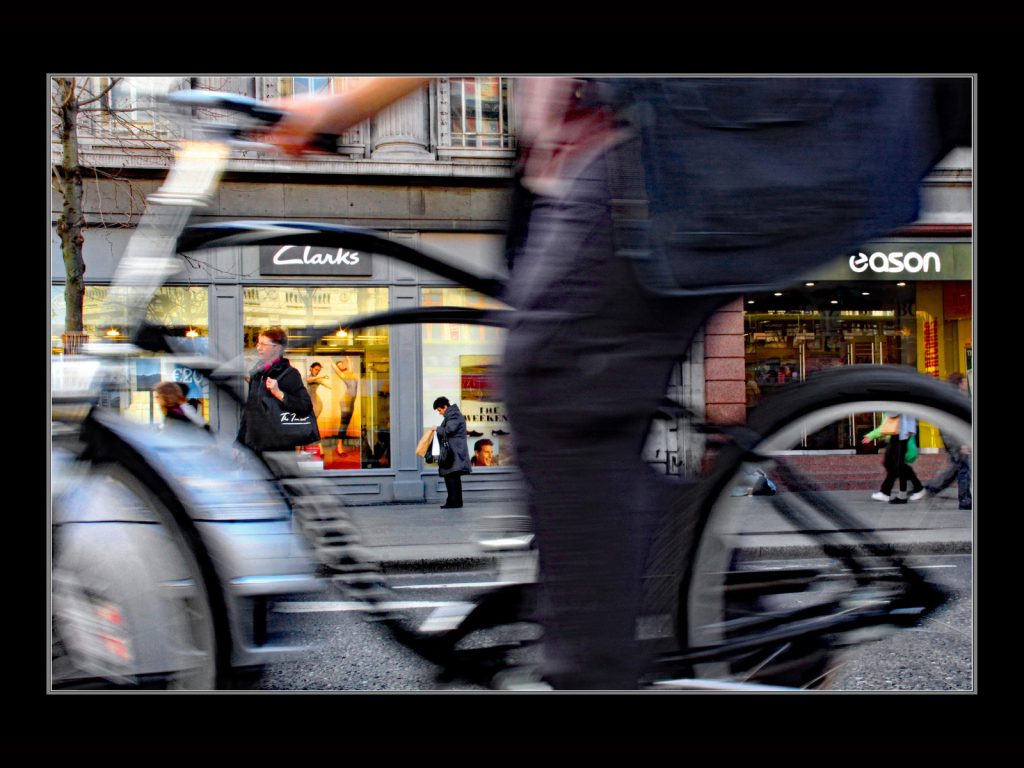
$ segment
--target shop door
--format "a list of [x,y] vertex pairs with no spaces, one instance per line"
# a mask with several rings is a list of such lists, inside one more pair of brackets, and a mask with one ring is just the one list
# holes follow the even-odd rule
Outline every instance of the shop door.
[[[890,362],[887,358],[884,337],[873,336],[869,337],[854,338],[847,344],[847,365],[884,365]],[[842,447],[858,449],[860,445],[860,438],[875,428],[881,422],[882,414],[870,414],[864,413],[850,416],[847,423],[841,431],[840,439]]]

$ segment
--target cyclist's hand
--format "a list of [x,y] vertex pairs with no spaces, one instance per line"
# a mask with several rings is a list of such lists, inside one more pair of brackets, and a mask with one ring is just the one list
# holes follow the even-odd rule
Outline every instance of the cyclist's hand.
[[324,150],[313,143],[318,134],[318,122],[322,117],[327,107],[323,99],[307,98],[288,98],[273,100],[267,103],[286,112],[286,116],[273,126],[260,139],[274,145],[287,154],[297,156],[310,152],[323,152]]
[[429,77],[390,77],[385,76],[361,79],[355,86],[341,93],[317,98],[297,98],[281,99],[271,103],[289,113],[262,137],[269,143],[275,144],[287,153],[297,155],[307,152],[324,151],[322,142],[317,146],[317,136],[337,136],[353,126],[429,82]]

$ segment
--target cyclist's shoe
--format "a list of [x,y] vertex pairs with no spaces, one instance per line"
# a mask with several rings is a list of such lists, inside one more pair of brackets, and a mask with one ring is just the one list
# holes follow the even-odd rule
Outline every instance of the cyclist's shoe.
[[908,504],[908,498],[893,497],[888,500],[888,503],[893,504]]
[[522,691],[553,691],[552,686],[543,679],[535,667],[513,667],[498,673],[492,680],[491,685],[495,690]]
[[872,494],[871,498],[876,501],[882,502],[886,502],[890,501],[889,495],[880,492],[876,492]]

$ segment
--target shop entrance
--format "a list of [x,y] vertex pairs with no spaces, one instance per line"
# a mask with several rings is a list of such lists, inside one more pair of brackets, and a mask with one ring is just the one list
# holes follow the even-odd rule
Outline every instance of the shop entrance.
[[[917,358],[914,284],[864,283],[825,283],[804,285],[800,290],[746,296],[745,304],[747,408],[776,396],[788,384],[807,379],[826,369],[854,365],[916,365]],[[880,415],[863,414],[803,436],[802,447],[807,450],[860,450],[860,438],[875,427]]]

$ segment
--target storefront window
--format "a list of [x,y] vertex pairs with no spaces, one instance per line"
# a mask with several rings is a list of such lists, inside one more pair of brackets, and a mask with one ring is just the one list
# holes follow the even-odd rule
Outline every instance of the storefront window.
[[[243,310],[245,354],[255,359],[255,345],[261,329],[279,325],[289,332],[288,361],[302,374],[314,405],[321,441],[302,450],[310,461],[318,462],[328,471],[390,467],[390,357],[389,336],[387,327],[346,331],[341,326],[346,319],[387,310],[388,290],[382,287],[315,288],[296,286],[260,286],[245,288]],[[339,330],[317,340],[303,335],[302,328],[336,324]]]
[[[807,379],[825,369],[854,365],[907,365],[924,370],[919,361],[920,319],[917,304],[918,284],[910,282],[896,283],[865,282],[861,283],[811,283],[798,290],[749,295],[745,297],[746,400],[748,408],[775,397],[790,384]],[[858,447],[859,436],[875,428],[869,413],[851,422],[840,422],[805,438],[804,447],[810,449],[848,449]]]
[[[468,445],[474,466],[500,466],[514,463],[508,415],[501,396],[498,371],[505,340],[505,331],[499,328],[445,323],[423,325],[423,412],[427,427],[439,423],[440,419],[432,408],[433,401],[442,395],[459,406],[467,422]],[[500,303],[465,288],[423,288],[421,294],[421,304],[426,307],[443,306],[478,308],[504,308]]]
[[[162,422],[162,413],[153,396],[153,389],[161,380],[181,383],[192,406],[208,421],[209,413],[209,384],[201,374],[165,355],[147,354],[125,362],[121,377],[122,385],[115,391],[104,393],[105,404],[117,408],[128,418],[146,423]],[[147,312],[147,320],[174,329],[175,344],[181,353],[207,354],[209,337],[208,316],[208,289],[203,287],[166,286],[159,289]],[[109,292],[108,286],[86,285],[83,312],[83,324],[90,341],[103,339],[125,340],[127,314],[118,319],[116,310],[104,306]],[[51,353],[58,356],[64,354],[65,308],[64,286],[51,286]]]

